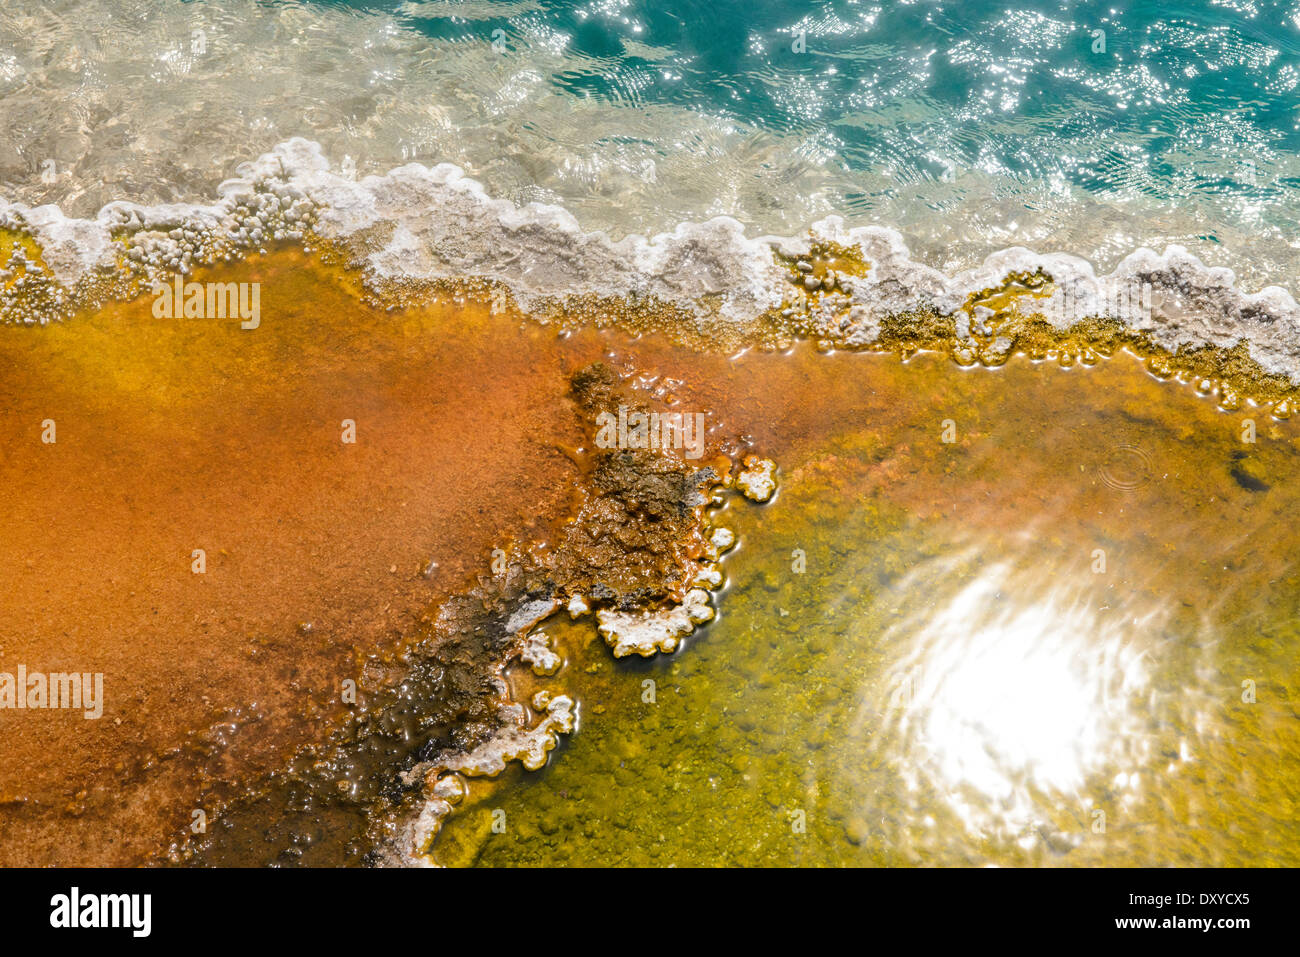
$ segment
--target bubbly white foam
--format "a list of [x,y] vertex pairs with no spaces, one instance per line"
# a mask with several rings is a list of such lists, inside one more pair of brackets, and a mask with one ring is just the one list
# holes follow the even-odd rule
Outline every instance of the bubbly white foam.
[[[928,307],[959,318],[959,329],[970,329],[964,306],[970,294],[999,285],[1011,274],[1043,271],[1076,303],[1075,317],[1112,314],[1167,348],[1209,345],[1229,347],[1243,341],[1262,368],[1300,383],[1300,312],[1292,295],[1277,285],[1248,294],[1227,268],[1208,266],[1181,246],[1135,250],[1104,276],[1082,257],[1013,247],[991,254],[977,267],[948,275],[913,258],[898,231],[878,226],[849,226],[837,215],[822,219],[801,237],[749,236],[741,223],[727,216],[679,224],[670,232],[612,238],[601,230],[586,230],[572,213],[554,204],[519,205],[493,196],[458,166],[406,164],[386,174],[357,178],[331,164],[320,144],[296,137],[238,168],[238,176],[222,182],[212,203],[147,206],[118,200],[104,207],[93,220],[65,216],[57,207],[0,203],[0,225],[31,232],[51,272],[66,288],[118,267],[117,256],[125,247],[128,265],[142,272],[191,266],[275,239],[299,239],[310,232],[354,249],[371,282],[478,277],[506,285],[524,308],[576,296],[656,298],[696,317],[701,325],[720,321],[744,331],[795,296],[787,272],[772,254],[798,255],[819,238],[859,247],[871,269],[853,284],[851,296],[824,301],[819,311],[828,335],[857,346],[873,343],[886,316]],[[1136,282],[1149,287],[1154,298],[1149,310],[1125,309],[1122,291]]]
[[[248,0],[159,5],[151,0],[48,0],[40,4],[10,4],[0,21],[0,196],[35,207],[53,203],[70,215],[89,219],[114,200],[128,198],[150,207],[208,196],[237,163],[299,135],[315,139],[338,165],[375,175],[410,161],[456,163],[494,196],[524,207],[532,200],[560,206],[609,237],[672,232],[677,223],[726,215],[761,233],[794,234],[826,215],[845,215],[852,225],[882,224],[906,234],[913,259],[950,273],[976,268],[991,249],[1020,246],[1075,254],[1109,271],[1138,246],[1182,245],[1204,260],[1231,267],[1250,287],[1293,281],[1298,251],[1294,212],[1280,204],[1247,209],[1212,191],[1163,202],[1141,181],[1115,195],[1093,195],[1052,179],[1017,177],[996,168],[953,169],[943,181],[901,179],[890,168],[846,168],[830,132],[783,132],[637,97],[632,89],[605,98],[568,93],[564,77],[605,75],[609,64],[578,53],[539,16],[528,15],[534,0],[485,0],[475,4],[411,3],[392,11],[288,0],[271,4]],[[465,30],[453,37],[428,37],[419,27],[454,15]],[[508,44],[493,47],[483,17],[510,17]],[[1294,177],[1300,158],[1277,164],[1274,179]],[[642,50],[638,55],[670,58],[671,51]]]

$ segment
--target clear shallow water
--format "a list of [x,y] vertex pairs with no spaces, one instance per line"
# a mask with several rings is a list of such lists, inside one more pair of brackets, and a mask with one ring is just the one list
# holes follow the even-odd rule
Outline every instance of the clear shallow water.
[[[778,500],[762,508],[733,500],[715,519],[740,534],[739,551],[728,557],[719,618],[668,659],[614,662],[584,622],[543,625],[568,661],[552,679],[515,673],[516,688],[564,690],[580,700],[581,725],[538,774],[511,769],[496,783],[477,780],[435,844],[434,857],[445,864],[877,864],[1132,866],[1295,864],[1300,796],[1294,539],[1284,525],[1297,458],[1292,425],[1273,425],[1265,444],[1246,450],[1234,434],[1236,421],[1184,387],[1154,380],[1124,354],[1097,367],[1070,371],[1018,361],[996,372],[963,372],[930,355],[900,366],[892,357],[811,358],[856,366],[848,393],[891,395],[887,411],[789,451]],[[940,418],[952,414],[963,436],[951,447],[938,441]],[[828,400],[837,412],[859,400]]]
[[1258,197],[1296,185],[1279,179],[1277,167],[1299,146],[1294,90],[1300,78],[1300,9],[1289,3],[1030,3],[1026,4],[880,3],[751,4],[743,2],[614,2],[489,4],[397,3],[383,6],[431,37],[468,43],[503,30],[498,42],[508,49],[551,40],[587,64],[552,78],[562,90],[630,106],[673,104],[774,131],[797,134],[850,169],[891,172],[900,186],[943,180],[966,168],[1006,174],[1018,182],[1051,179],[1093,191],[1145,188],[1165,199],[1199,189]]
[[727,213],[762,231],[793,232],[830,213],[899,227],[930,262],[948,268],[971,265],[995,248],[1016,244],[1074,252],[1107,267],[1137,246],[1184,242],[1210,262],[1236,267],[1250,285],[1292,284],[1299,219],[1296,90],[1300,77],[1300,7],[1293,2],[1194,4],[865,4],[450,2],[345,4],[97,0],[0,7],[0,192],[27,202],[55,201],[84,216],[111,199],[201,199],[239,163],[295,134],[320,140],[338,164],[378,173],[404,161],[460,163],[506,199],[561,202],[591,226],[619,233],[667,229],[680,220]]

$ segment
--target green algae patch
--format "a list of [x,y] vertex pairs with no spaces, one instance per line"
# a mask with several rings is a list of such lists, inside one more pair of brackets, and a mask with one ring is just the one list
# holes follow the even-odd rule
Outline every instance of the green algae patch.
[[[542,770],[473,783],[434,846],[433,858],[446,865],[1036,865],[1049,866],[1296,865],[1300,754],[1295,684],[1300,670],[1300,553],[1291,486],[1300,475],[1300,434],[1283,422],[1254,444],[1244,444],[1223,411],[1184,385],[1152,379],[1138,359],[1123,355],[1070,370],[1015,360],[996,370],[959,370],[940,357],[806,356],[803,361],[842,362],[844,388],[884,389],[911,376],[919,394],[892,421],[827,423],[826,432],[782,451],[782,494],[762,509],[729,498],[709,519],[737,532],[717,617],[670,657],[615,662],[584,621],[545,626],[564,664],[552,677],[512,673],[522,687],[559,689],[577,701],[578,726]],[[1148,468],[1115,483],[1112,456],[1118,447],[1140,448]],[[930,390],[940,383],[958,426],[957,442],[944,443]]]

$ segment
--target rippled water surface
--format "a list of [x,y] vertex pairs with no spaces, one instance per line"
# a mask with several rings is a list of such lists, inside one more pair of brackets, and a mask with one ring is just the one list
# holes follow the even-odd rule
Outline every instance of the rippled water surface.
[[619,233],[665,230],[682,220],[727,213],[760,230],[790,233],[829,213],[899,227],[924,257],[945,268],[973,265],[994,248],[1018,244],[1074,252],[1107,267],[1138,246],[1181,242],[1216,264],[1235,267],[1252,286],[1291,283],[1295,268],[1298,192],[1296,87],[1300,80],[1300,6],[1285,2],[992,4],[823,2],[798,4],[522,0],[338,3],[106,0],[28,4],[7,0],[0,13],[0,191],[28,203],[58,201],[69,212],[90,216],[108,200],[201,200],[241,162],[296,134],[321,141],[337,165],[377,173],[404,161],[460,163],[503,198],[562,203],[589,225]]

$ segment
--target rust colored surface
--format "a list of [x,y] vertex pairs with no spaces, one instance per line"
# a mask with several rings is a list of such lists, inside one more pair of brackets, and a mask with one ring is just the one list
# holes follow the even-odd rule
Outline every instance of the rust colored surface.
[[[115,864],[136,861],[183,832],[203,785],[273,767],[335,711],[340,682],[378,649],[395,644],[436,594],[472,575],[508,533],[546,536],[545,521],[564,514],[575,466],[559,445],[578,441],[573,411],[562,401],[569,373],[594,346],[561,343],[547,330],[491,319],[485,309],[446,307],[398,317],[366,308],[297,253],[284,253],[212,278],[262,282],[262,326],[249,332],[228,321],[153,319],[147,301],[107,308],[62,327],[0,329],[0,569],[0,670],[103,672],[106,704],[99,721],[68,711],[0,711],[0,864]],[[356,444],[341,441],[344,419],[356,421]],[[194,549],[206,551],[206,573],[191,571]],[[55,443],[42,443],[43,421],[55,420]]]

